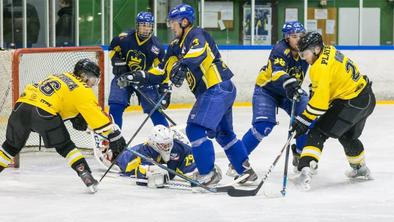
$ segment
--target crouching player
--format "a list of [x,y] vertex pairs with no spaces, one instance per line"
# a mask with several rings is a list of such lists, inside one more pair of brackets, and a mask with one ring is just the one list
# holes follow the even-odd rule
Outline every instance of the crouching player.
[[307,130],[312,121],[316,120],[315,124],[309,132],[307,136],[307,140],[299,161],[298,169],[301,173],[295,182],[306,190],[310,190],[310,182],[315,171],[323,149],[324,142],[330,137],[338,139],[344,149],[351,169],[345,173],[349,178],[363,177],[368,179],[371,178],[370,171],[365,163],[364,148],[362,142],[358,139],[361,135],[368,117],[373,112],[376,102],[375,97],[371,87],[372,84],[365,75],[361,75],[357,65],[334,47],[323,44],[322,36],[316,32],[310,32],[301,38],[298,44],[301,57],[307,61],[310,65],[310,77],[312,85],[311,97],[304,112],[298,116],[293,124],[291,131],[296,133],[295,137],[304,134]]
[[[194,171],[196,167],[192,153],[191,147],[177,139],[174,139],[173,132],[168,128],[162,125],[156,125],[153,129],[146,143],[140,144],[133,147],[129,148],[150,158],[162,164],[166,164],[168,168],[173,170],[182,174],[190,174]],[[130,176],[134,175],[137,179],[137,185],[147,185],[150,187],[163,187],[167,179],[172,179],[176,176],[156,166],[132,153],[130,150],[126,149],[119,157],[116,164],[120,169],[122,173]]]

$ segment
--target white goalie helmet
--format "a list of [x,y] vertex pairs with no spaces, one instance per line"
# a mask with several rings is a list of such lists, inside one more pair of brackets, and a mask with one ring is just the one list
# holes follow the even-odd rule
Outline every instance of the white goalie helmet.
[[164,161],[167,162],[170,160],[170,154],[173,147],[173,132],[168,128],[163,125],[157,125],[155,126],[154,126],[152,131],[149,137],[147,142],[153,149],[159,153]]

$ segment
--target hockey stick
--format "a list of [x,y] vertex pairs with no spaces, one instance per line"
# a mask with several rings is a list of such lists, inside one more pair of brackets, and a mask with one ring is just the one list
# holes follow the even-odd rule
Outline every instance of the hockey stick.
[[[130,149],[127,149],[135,155],[147,161],[152,164],[157,166],[183,179],[196,186],[203,188],[203,189],[213,193],[222,192],[227,192],[229,188],[230,190],[233,186],[228,186],[212,187],[212,188],[205,185],[182,174],[177,172],[174,170],[156,161],[151,158],[144,155],[134,150]],[[105,139],[107,139],[102,135],[98,134],[94,134]],[[115,163],[117,158],[112,162],[111,166]],[[120,155],[121,154],[117,155],[120,156]]]
[[[290,147],[290,143],[289,143],[286,149],[285,160],[284,170],[283,177],[282,190],[280,191],[283,197],[286,195],[287,182],[288,168],[289,157]],[[298,102],[299,98],[298,94],[294,95],[292,103],[290,119],[289,128],[290,129],[294,121],[295,117],[295,111],[296,103]],[[289,136],[290,138],[290,135]]]
[[119,154],[111,164],[103,175],[100,179],[99,181],[100,183],[103,179],[111,169],[116,162],[122,152],[127,148],[137,135],[148,120],[153,114],[161,105],[162,100],[165,98],[168,93],[170,93],[170,90],[168,90],[162,95],[156,104],[145,119],[144,120],[136,131]]
[[[152,99],[148,97],[143,93],[142,93],[140,89],[137,89],[139,88],[132,84],[131,83],[131,87],[146,100],[151,104],[149,105],[155,105],[155,103]],[[159,107],[158,111],[165,116],[165,117],[171,124],[176,125],[177,125],[164,111],[162,108],[163,107]],[[169,89],[170,91],[172,90],[170,89]]]
[[247,190],[242,189],[238,189],[234,187],[230,188],[227,193],[231,196],[234,197],[254,196],[256,195],[262,186],[268,178],[271,173],[273,169],[276,165],[278,161],[282,155],[284,151],[290,143],[293,138],[294,138],[295,134],[294,131],[287,140],[286,144],[284,145],[279,154],[271,165],[267,172],[261,181],[255,189]]

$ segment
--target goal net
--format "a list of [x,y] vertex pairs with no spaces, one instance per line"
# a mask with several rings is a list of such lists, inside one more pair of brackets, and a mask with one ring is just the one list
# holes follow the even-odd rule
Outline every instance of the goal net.
[[[101,79],[98,87],[93,88],[98,98],[99,103],[103,108],[104,102],[104,53],[100,47],[66,47],[64,48],[41,48],[21,49],[6,51],[0,51],[0,78],[1,76],[0,86],[0,146],[5,139],[6,133],[7,122],[13,106],[26,85],[32,83],[37,82],[44,79],[51,74],[60,74],[64,72],[72,72],[77,61],[83,58],[88,58],[97,63],[101,69]],[[77,147],[91,149],[94,147],[94,140],[86,133],[74,130],[69,120],[64,123],[69,131],[71,138]],[[44,146],[42,141],[37,133],[32,132],[22,152],[39,150]],[[19,158],[15,158],[13,166],[19,167]]]

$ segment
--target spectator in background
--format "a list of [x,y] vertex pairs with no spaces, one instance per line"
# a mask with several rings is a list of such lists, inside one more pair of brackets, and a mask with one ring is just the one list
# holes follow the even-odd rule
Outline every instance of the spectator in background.
[[[4,32],[5,48],[23,48],[23,11],[22,0],[14,0],[7,4],[6,4],[3,10],[4,18]],[[37,12],[36,7],[28,3],[26,4],[27,24],[27,47],[30,48],[35,43],[37,43],[40,27],[40,23]]]
[[59,1],[60,7],[60,9],[57,14],[58,14],[59,18],[56,23],[56,46],[74,46],[74,20],[72,4],[72,0],[61,0]]

